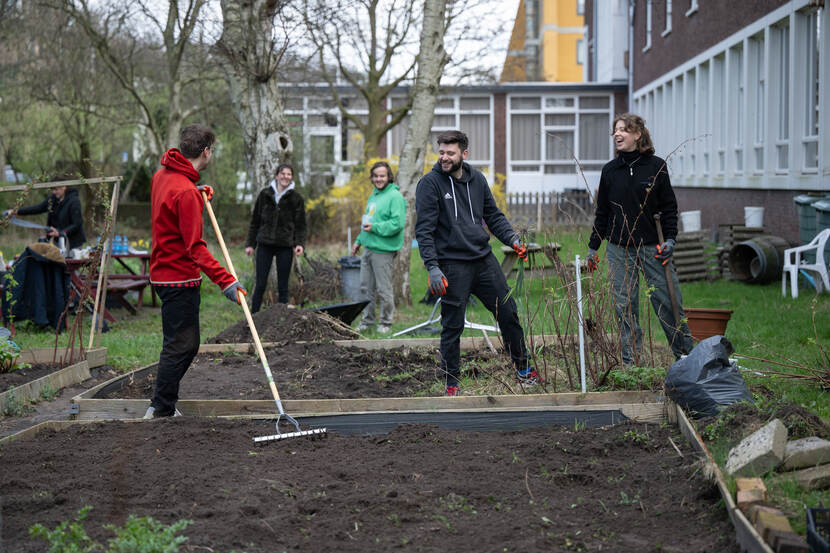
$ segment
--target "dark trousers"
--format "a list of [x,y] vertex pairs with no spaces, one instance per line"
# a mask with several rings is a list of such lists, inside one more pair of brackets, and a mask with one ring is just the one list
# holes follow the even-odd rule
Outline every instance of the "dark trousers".
[[471,293],[476,296],[497,320],[507,351],[517,369],[525,369],[527,364],[527,355],[524,339],[524,333],[519,321],[516,302],[509,293],[509,288],[497,260],[491,253],[481,260],[469,262],[441,262],[440,267],[448,281],[447,293],[441,299],[441,319],[442,329],[440,347],[442,362],[442,369],[447,376],[446,386],[457,386],[460,373],[460,338],[463,331],[467,303]]
[[154,395],[150,405],[156,409],[155,416],[172,416],[178,397],[180,382],[198,351],[200,340],[199,321],[200,287],[178,287],[156,286],[155,290],[161,300],[163,343],[158,366]]
[[278,303],[288,303],[288,285],[294,248],[270,246],[258,243],[256,250],[256,280],[252,300],[251,312],[255,313],[260,310],[264,293],[265,292],[273,258],[276,257],[276,264],[278,287]]

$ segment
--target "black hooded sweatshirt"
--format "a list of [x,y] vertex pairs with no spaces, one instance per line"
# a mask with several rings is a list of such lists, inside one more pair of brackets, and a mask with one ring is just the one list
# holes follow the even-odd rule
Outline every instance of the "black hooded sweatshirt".
[[661,223],[664,239],[675,239],[678,231],[678,206],[670,181],[665,161],[657,156],[635,152],[623,152],[603,167],[600,178],[594,227],[589,242],[589,249],[598,250],[603,239],[620,246],[638,248],[643,245],[655,245],[659,243],[654,214],[661,213]]
[[83,219],[79,194],[77,189],[68,188],[60,201],[53,193],[48,196],[39,204],[19,208],[17,212],[20,215],[29,215],[47,213],[47,225],[55,228],[60,232],[66,235],[70,248],[79,248],[86,240],[83,224]]
[[482,223],[486,223],[487,227],[504,244],[511,245],[518,236],[502,212],[498,209],[486,179],[482,173],[463,163],[461,179],[456,179],[443,171],[437,162],[432,170],[421,178],[416,189],[416,217],[415,234],[422,260],[428,269],[447,261],[473,261],[481,259],[491,253],[489,242],[490,236]]

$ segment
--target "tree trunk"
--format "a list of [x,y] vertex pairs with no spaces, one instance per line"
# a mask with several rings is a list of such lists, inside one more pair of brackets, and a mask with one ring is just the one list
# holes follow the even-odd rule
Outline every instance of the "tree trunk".
[[229,88],[234,113],[241,126],[246,152],[249,178],[256,189],[263,187],[274,177],[277,165],[282,162],[291,162],[293,147],[285,118],[275,72],[279,60],[272,37],[274,19],[279,3],[274,0],[255,0],[243,3],[227,0],[222,0],[223,34],[217,45],[223,57],[222,65]]
[[400,158],[397,183],[407,203],[407,215],[404,233],[404,248],[401,255],[396,256],[394,269],[395,281],[395,297],[398,304],[411,304],[409,272],[410,274],[410,245],[414,236],[415,212],[415,190],[423,171],[424,159],[438,94],[441,76],[449,58],[444,48],[444,39],[446,0],[424,0],[424,18],[419,50],[417,75],[413,93],[414,98],[406,137]]

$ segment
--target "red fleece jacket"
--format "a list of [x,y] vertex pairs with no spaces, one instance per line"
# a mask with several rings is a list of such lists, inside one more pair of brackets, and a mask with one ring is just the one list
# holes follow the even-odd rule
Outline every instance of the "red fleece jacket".
[[153,285],[174,286],[199,286],[201,279],[200,270],[224,290],[235,281],[234,277],[218,263],[209,251],[202,237],[202,213],[204,206],[202,197],[195,185],[200,176],[188,159],[177,149],[172,148],[165,153],[161,161],[162,168],[155,173],[151,182],[151,208],[153,245],[150,262],[150,278]]

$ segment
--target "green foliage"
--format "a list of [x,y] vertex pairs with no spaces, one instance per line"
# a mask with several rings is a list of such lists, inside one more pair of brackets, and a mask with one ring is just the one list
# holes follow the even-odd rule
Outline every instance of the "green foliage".
[[100,550],[100,545],[91,539],[86,533],[83,523],[92,507],[88,505],[80,509],[74,521],[64,521],[57,525],[54,530],[48,530],[43,524],[38,523],[29,528],[29,535],[34,538],[41,538],[49,544],[48,553],[85,553]]
[[26,399],[17,395],[14,391],[14,387],[13,386],[8,389],[9,395],[7,398],[6,403],[0,415],[13,417],[22,416],[28,413],[32,408]]
[[109,539],[106,549],[87,535],[84,525],[84,521],[92,507],[88,505],[80,509],[74,521],[64,521],[51,530],[39,523],[29,528],[29,535],[34,538],[41,538],[49,544],[49,553],[88,553],[96,551],[107,553],[178,553],[180,545],[187,541],[187,536],[176,536],[194,521],[189,520],[180,520],[168,526],[150,517],[138,517],[131,514],[122,528],[108,523],[103,527],[114,532],[115,537]]
[[608,378],[608,382],[611,389],[626,390],[658,390],[662,389],[664,380],[666,375],[666,369],[658,367],[642,367],[632,366],[627,368],[615,369],[609,372]]
[[0,373],[9,373],[19,369],[28,367],[28,364],[18,362],[20,354],[19,349],[10,341],[3,338],[0,342]]
[[188,537],[176,535],[194,522],[190,520],[180,520],[168,526],[150,517],[137,517],[131,514],[122,529],[112,525],[104,526],[115,533],[116,537],[109,540],[107,553],[175,553],[179,551],[179,546],[187,541]]

